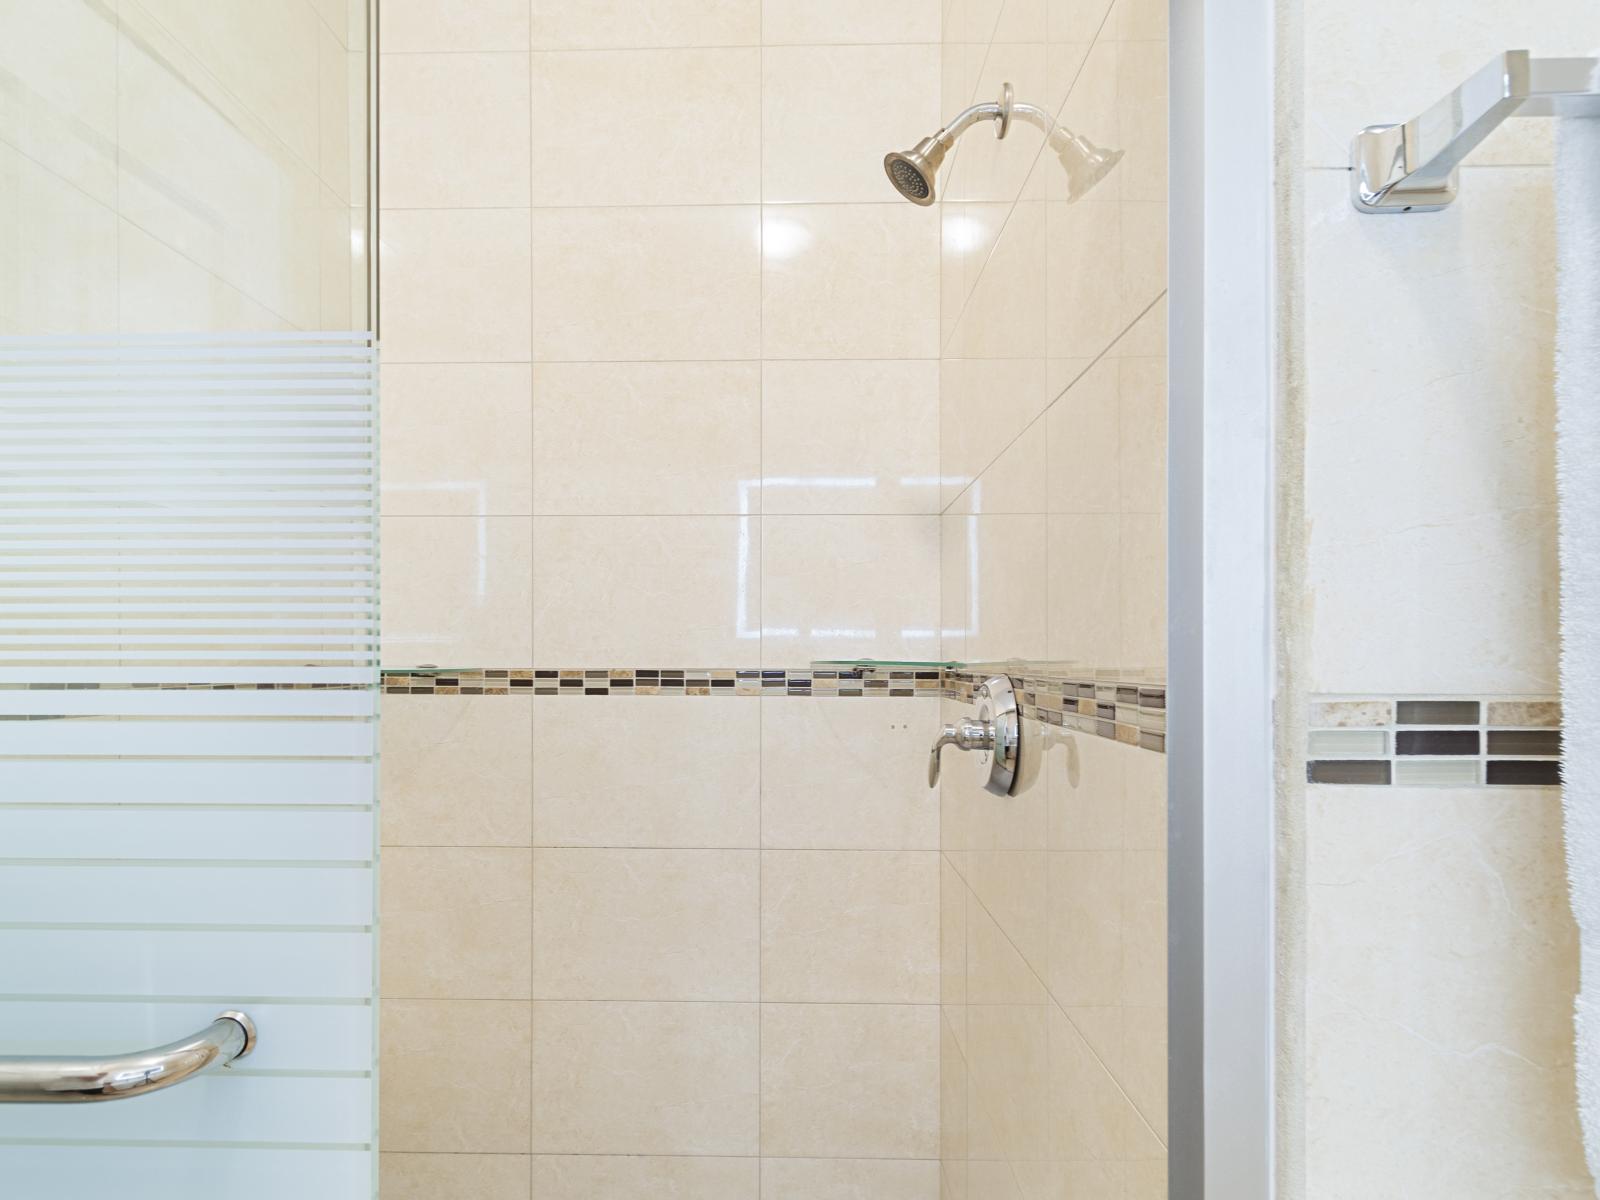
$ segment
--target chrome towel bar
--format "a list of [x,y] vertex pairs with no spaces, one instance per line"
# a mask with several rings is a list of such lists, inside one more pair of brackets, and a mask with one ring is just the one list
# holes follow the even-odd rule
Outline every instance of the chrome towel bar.
[[1351,150],[1352,203],[1360,212],[1377,214],[1438,211],[1450,204],[1458,191],[1458,164],[1508,116],[1600,116],[1600,58],[1531,58],[1527,50],[1511,50],[1498,55],[1454,91],[1420,115],[1402,124],[1368,126],[1354,137]]
[[231,1010],[220,1014],[207,1028],[187,1038],[147,1050],[112,1056],[56,1057],[0,1056],[0,1103],[62,1103],[116,1100],[147,1094],[178,1084],[215,1066],[227,1064],[250,1053],[256,1042],[256,1029],[248,1014]]

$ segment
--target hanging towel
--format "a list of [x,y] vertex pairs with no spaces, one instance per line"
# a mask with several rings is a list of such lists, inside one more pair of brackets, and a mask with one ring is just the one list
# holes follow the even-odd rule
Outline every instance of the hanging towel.
[[1561,585],[1561,678],[1563,713],[1563,775],[1566,846],[1571,903],[1580,934],[1580,983],[1575,1005],[1575,1058],[1580,1121],[1591,1175],[1600,1181],[1600,117],[1558,119],[1556,165],[1558,314],[1556,343],[1557,441]]

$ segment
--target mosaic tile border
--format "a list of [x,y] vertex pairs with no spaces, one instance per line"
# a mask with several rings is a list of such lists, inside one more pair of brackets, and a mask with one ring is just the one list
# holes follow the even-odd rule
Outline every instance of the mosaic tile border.
[[[1132,682],[1050,673],[1008,671],[1019,693],[1018,699],[1025,717],[1158,752],[1165,752],[1166,714],[1166,687],[1145,682]],[[988,676],[1006,669],[999,663],[989,670],[946,670],[946,696],[970,702],[976,687]]]
[[882,669],[860,668],[822,669],[720,668],[490,668],[467,670],[385,670],[382,683],[386,694],[437,695],[505,695],[584,696],[635,695],[910,697],[941,694],[943,683],[940,669]]
[[1499,787],[1560,785],[1561,705],[1555,698],[1504,697],[1418,696],[1398,698],[1313,697],[1308,714],[1307,781],[1311,783],[1378,786]]
[[997,664],[983,669],[856,667],[790,669],[758,668],[510,668],[389,670],[383,673],[383,692],[398,695],[459,695],[602,696],[625,695],[856,697],[910,698],[937,695],[971,703],[975,687],[987,676],[1003,670],[1016,681],[1024,717],[1158,752],[1165,751],[1166,689],[1163,685],[1034,670],[1022,671]]

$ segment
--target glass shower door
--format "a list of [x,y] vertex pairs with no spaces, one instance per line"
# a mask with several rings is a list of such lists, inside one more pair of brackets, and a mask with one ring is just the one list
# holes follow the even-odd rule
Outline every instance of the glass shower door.
[[9,0],[0,4],[0,1196],[65,1200],[94,1196],[348,1199],[376,1193],[376,1151],[377,349],[370,329],[369,12],[364,0]]

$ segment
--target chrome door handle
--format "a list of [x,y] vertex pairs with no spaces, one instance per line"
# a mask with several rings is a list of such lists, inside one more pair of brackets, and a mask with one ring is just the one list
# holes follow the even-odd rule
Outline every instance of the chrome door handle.
[[243,1012],[231,1011],[220,1014],[207,1028],[187,1038],[147,1050],[112,1056],[74,1056],[54,1058],[0,1055],[0,1103],[64,1103],[113,1100],[142,1095],[170,1087],[218,1065],[225,1065],[249,1054],[257,1042],[255,1023]]
[[930,751],[927,776],[930,789],[938,785],[941,772],[941,752],[946,745],[953,745],[962,750],[983,752],[990,771],[984,787],[991,792],[1000,795],[1009,795],[1015,784],[1020,745],[1020,718],[1014,689],[1009,676],[997,675],[987,679],[976,689],[975,698],[979,706],[978,717],[945,725]]

